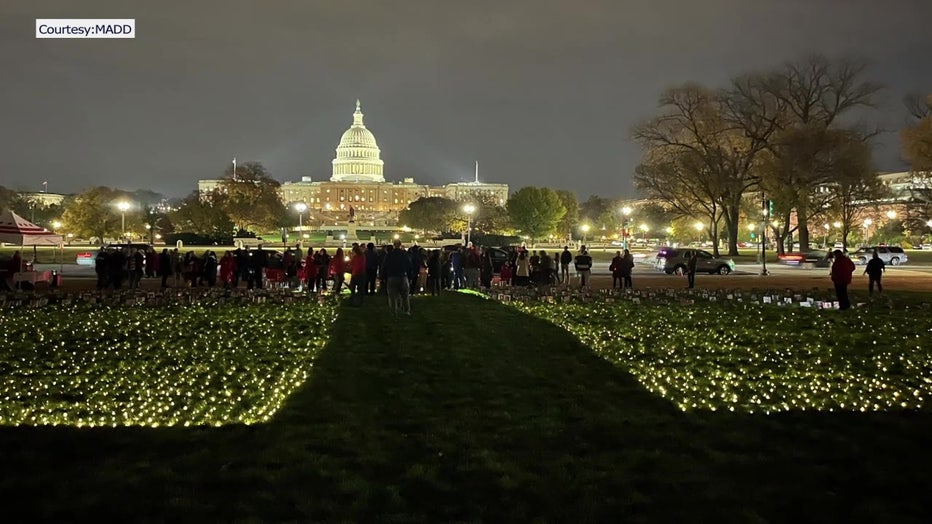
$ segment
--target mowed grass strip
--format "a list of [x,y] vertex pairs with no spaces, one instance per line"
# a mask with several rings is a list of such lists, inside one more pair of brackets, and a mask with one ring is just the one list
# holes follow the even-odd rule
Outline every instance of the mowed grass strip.
[[482,298],[454,294],[414,299],[412,317],[393,318],[380,296],[360,308],[341,308],[329,345],[319,353],[309,379],[269,424],[198,429],[149,429],[3,428],[0,441],[7,472],[0,485],[14,515],[70,521],[87,514],[136,520],[389,521],[401,522],[482,521],[716,521],[851,520],[855,517],[891,521],[920,520],[929,513],[924,504],[930,460],[924,437],[932,427],[929,417],[921,413],[791,413],[772,416],[680,411],[666,401],[645,391],[633,378],[554,325]]

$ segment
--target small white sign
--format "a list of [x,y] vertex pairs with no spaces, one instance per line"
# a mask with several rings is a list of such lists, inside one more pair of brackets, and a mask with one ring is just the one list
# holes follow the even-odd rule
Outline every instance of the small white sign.
[[37,38],[72,39],[95,38],[108,38],[131,39],[135,38],[135,19],[36,19],[35,33]]

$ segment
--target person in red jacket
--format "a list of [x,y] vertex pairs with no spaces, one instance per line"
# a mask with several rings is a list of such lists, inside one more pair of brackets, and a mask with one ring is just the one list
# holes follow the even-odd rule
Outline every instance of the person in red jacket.
[[224,288],[228,288],[232,287],[235,273],[237,268],[236,261],[231,252],[227,251],[221,259],[219,263],[219,275],[221,284]]
[[317,285],[318,267],[313,258],[309,256],[303,259],[303,266],[301,276],[302,281],[305,286],[309,294],[314,292],[317,290],[316,283]]
[[834,259],[831,268],[831,278],[835,288],[838,299],[840,310],[850,309],[851,305],[847,289],[852,281],[852,275],[855,270],[855,264],[840,250],[834,250]]
[[334,294],[339,295],[341,291],[344,280],[344,276],[346,269],[346,264],[344,252],[342,248],[338,248],[334,256],[330,261],[329,272],[333,279],[333,286]]

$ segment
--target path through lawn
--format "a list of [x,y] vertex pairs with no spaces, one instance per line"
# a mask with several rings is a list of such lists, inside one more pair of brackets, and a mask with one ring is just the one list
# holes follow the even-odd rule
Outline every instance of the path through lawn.
[[341,310],[330,345],[322,351],[308,381],[269,425],[195,429],[124,429],[0,428],[0,450],[6,463],[1,488],[9,515],[28,511],[31,517],[73,520],[86,512],[125,519],[311,521],[532,521],[783,520],[920,519],[928,513],[924,501],[932,459],[925,443],[932,421],[926,414],[840,414],[794,413],[777,416],[753,416],[700,412],[685,414],[647,392],[623,370],[599,358],[563,330],[502,305],[475,297],[453,294],[415,299],[413,317],[393,319],[381,300]]

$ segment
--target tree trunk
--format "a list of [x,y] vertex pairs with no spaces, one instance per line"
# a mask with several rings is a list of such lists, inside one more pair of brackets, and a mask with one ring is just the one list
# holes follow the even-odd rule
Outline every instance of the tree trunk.
[[808,252],[810,248],[809,232],[808,227],[808,206],[804,203],[797,208],[797,225],[798,239],[800,248],[800,252]]
[[719,256],[718,239],[717,221],[713,218],[710,222],[709,233],[710,231],[710,240],[712,243],[713,256],[717,257]]
[[726,226],[728,230],[728,256],[735,256],[739,255],[738,248],[738,242],[739,230],[738,225],[740,209],[736,205],[735,207],[731,207],[725,215],[726,221]]

